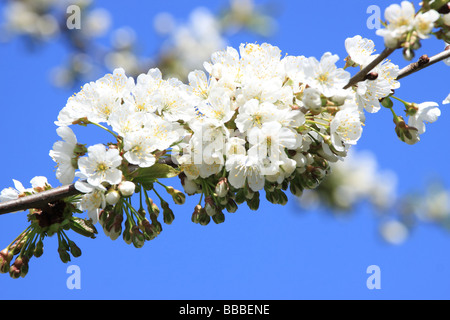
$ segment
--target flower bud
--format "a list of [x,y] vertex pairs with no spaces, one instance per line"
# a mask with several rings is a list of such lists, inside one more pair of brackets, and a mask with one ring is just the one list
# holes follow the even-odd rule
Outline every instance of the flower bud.
[[133,195],[135,192],[135,187],[136,187],[134,183],[130,181],[123,181],[119,184],[118,188],[120,193],[125,197]]
[[227,195],[229,190],[229,186],[227,180],[227,178],[221,178],[218,182],[215,188],[215,193],[216,193],[218,197],[222,198],[226,196]]
[[177,205],[181,205],[185,203],[186,198],[184,194],[178,190],[174,190],[173,194],[172,195],[173,200]]
[[398,117],[400,120],[396,122],[396,124],[395,131],[400,140],[410,145],[412,145],[420,141],[420,136],[417,129],[406,124],[402,117]]
[[12,265],[9,269],[9,273],[11,277],[11,278],[16,279],[18,279],[19,278],[21,274],[21,270],[14,265]]
[[208,225],[211,219],[211,218],[206,212],[205,208],[202,208],[200,212],[199,223],[200,225],[204,226]]
[[105,198],[107,203],[111,205],[114,205],[120,200],[120,196],[121,197],[119,192],[115,190],[111,190],[107,192]]
[[237,211],[238,207],[236,203],[233,199],[229,198],[226,205],[224,206],[226,206],[226,210],[230,213],[235,213]]
[[213,216],[212,217],[213,221],[217,224],[223,223],[225,220],[225,214],[224,216],[223,212],[220,211],[218,212]]
[[283,205],[283,206],[287,204],[288,200],[287,195],[283,192],[280,190],[279,189],[278,196],[278,204]]
[[291,194],[292,194],[297,197],[301,197],[303,193],[303,188],[298,183],[293,180],[292,182],[291,180],[290,186],[289,186]]
[[246,201],[245,193],[243,189],[239,189],[236,194],[234,199],[237,204],[241,204]]
[[69,253],[62,247],[59,247],[58,250],[59,255],[61,260],[63,263],[67,263],[67,262],[71,261]]
[[69,245],[70,251],[73,257],[80,257],[82,253],[80,248],[71,240],[69,240]]
[[131,235],[132,237],[132,241],[133,245],[137,248],[142,248],[145,242],[145,238],[144,236],[137,226],[133,226],[132,229]]
[[194,181],[189,179],[186,177],[181,180],[184,191],[189,195],[192,195],[198,192],[200,188],[199,187]]
[[163,222],[170,225],[174,220],[175,219],[173,211],[170,209],[167,203],[168,202],[163,201],[162,200],[161,205],[163,209]]
[[414,51],[409,48],[405,48],[403,51],[403,56],[405,60],[410,61],[413,59],[414,59],[415,55]]
[[200,206],[202,205],[196,205],[194,209],[194,211],[191,217],[191,221],[195,223],[199,223],[200,216],[202,207]]
[[115,240],[119,237],[122,232],[122,227],[121,223],[114,223],[111,228],[109,232],[108,233],[108,237],[109,235],[110,239],[114,241]]
[[38,258],[38,257],[42,256],[43,252],[43,249],[44,247],[42,239],[40,239],[36,244],[36,246],[34,250],[34,256]]
[[217,209],[215,204],[214,201],[211,196],[207,196],[205,199],[205,208],[207,215],[212,216],[213,216],[217,213]]
[[253,199],[249,199],[247,202],[248,207],[252,210],[255,211],[259,209],[260,201],[259,192],[256,192],[252,198]]
[[132,240],[131,233],[129,228],[126,228],[123,232],[122,236],[125,243],[130,244],[132,243]]
[[151,198],[149,198],[146,200],[147,206],[147,210],[148,208],[149,213],[153,213],[157,218],[159,215],[160,211],[159,207],[155,204]]

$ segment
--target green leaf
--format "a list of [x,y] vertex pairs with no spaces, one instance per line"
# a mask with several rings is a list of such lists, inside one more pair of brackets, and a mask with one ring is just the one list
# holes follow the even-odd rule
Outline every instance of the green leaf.
[[95,227],[92,223],[91,221],[83,219],[77,217],[73,217],[70,221],[70,228],[74,231],[82,235],[88,237],[93,238],[97,237],[95,235],[98,233]]
[[176,176],[181,172],[168,165],[157,163],[152,166],[147,168],[139,168],[135,174],[135,178],[133,178],[133,182],[142,183],[149,183],[157,181],[157,179],[167,178],[171,178]]

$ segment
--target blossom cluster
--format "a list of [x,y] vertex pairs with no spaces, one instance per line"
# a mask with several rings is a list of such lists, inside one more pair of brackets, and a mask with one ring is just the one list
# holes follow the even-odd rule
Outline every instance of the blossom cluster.
[[[29,216],[31,224],[13,243],[0,253],[0,272],[9,271],[14,278],[27,274],[29,257],[42,255],[42,237],[58,234],[58,251],[63,262],[70,261],[70,255],[79,256],[81,252],[65,233],[68,228],[88,237],[96,237],[95,223],[99,223],[110,239],[117,239],[121,234],[127,243],[140,247],[161,233],[160,207],[165,224],[170,224],[174,219],[173,210],[157,189],[161,186],[176,204],[184,204],[186,195],[201,195],[192,215],[192,221],[206,226],[210,221],[221,224],[225,219],[224,210],[233,213],[244,201],[252,211],[259,209],[261,193],[271,203],[285,205],[288,200],[287,191],[300,198],[305,190],[316,189],[339,163],[346,158],[361,137],[367,113],[377,113],[384,107],[392,112],[397,136],[408,144],[417,143],[426,129],[425,125],[436,121],[441,113],[438,103],[429,101],[421,103],[407,102],[394,95],[394,91],[400,88],[400,67],[376,53],[374,42],[358,35],[345,40],[347,55],[341,68],[338,55],[326,51],[319,59],[314,57],[283,55],[279,48],[270,44],[245,43],[236,48],[228,47],[211,55],[210,60],[203,63],[204,70],[194,70],[188,74],[186,83],[174,77],[165,78],[158,67],[133,77],[119,68],[97,80],[87,83],[68,100],[55,122],[61,140],[54,143],[49,155],[57,164],[56,177],[64,185],[74,184],[78,194],[31,209]],[[436,35],[447,41],[449,28],[448,13],[433,9],[429,0],[417,14],[411,2],[405,2],[386,8],[386,28],[377,32],[384,37],[386,46],[392,48],[403,47],[405,58],[410,59],[422,40],[427,38],[435,27],[442,29]],[[375,187],[372,179],[365,179],[365,188],[352,198],[352,185],[364,175],[349,163],[353,175],[345,175],[336,189],[340,193],[333,200],[343,206],[351,206],[356,197],[369,193],[376,196],[371,200],[378,202],[390,192],[387,184],[381,189]],[[14,180],[15,188],[4,188],[0,194],[0,202],[12,200],[44,191],[52,188],[44,177],[37,177],[31,181],[32,189],[25,189],[21,183]],[[87,145],[79,142],[71,126],[94,126],[111,134],[110,141]],[[179,176],[184,193],[164,184],[159,180]],[[365,70],[369,65],[371,70],[355,83],[348,69]],[[404,104],[406,120],[394,111],[392,98]],[[85,221],[72,214],[84,212],[89,216]],[[139,194],[139,208],[131,201],[134,194]],[[10,267],[14,254],[19,255]],[[450,95],[441,104],[449,103]],[[159,200],[159,207],[153,199]]]
[[385,28],[376,31],[376,33],[384,38],[385,45],[390,48],[396,48],[403,47],[404,53],[404,57],[409,60],[414,59],[414,51],[421,47],[421,40],[429,38],[433,33],[437,38],[450,42],[450,6],[442,1],[428,1],[423,1],[421,10],[416,11],[413,3],[409,1],[403,1],[399,4],[393,4],[387,7],[385,11],[385,20],[386,18]]
[[[284,192],[288,189],[295,195],[301,195],[303,190],[316,188],[329,172],[329,163],[344,159],[351,146],[356,144],[362,133],[366,112],[375,113],[381,109],[383,99],[388,98],[401,84],[396,80],[400,67],[385,59],[362,81],[356,86],[344,89],[352,76],[345,68],[352,67],[362,68],[377,58],[373,41],[356,36],[345,40],[345,47],[348,53],[344,69],[338,66],[339,56],[326,52],[319,60],[314,57],[282,55],[280,49],[267,43],[260,44],[241,44],[238,50],[230,47],[212,54],[210,61],[204,63],[204,70],[190,71],[188,85],[175,78],[164,79],[159,69],[154,68],[134,79],[126,75],[120,68],[96,81],[84,85],[81,91],[70,98],[55,122],[59,127],[57,132],[64,140],[56,142],[50,154],[58,164],[57,177],[63,184],[71,183],[75,176],[81,178],[74,184],[84,195],[79,204],[80,210],[87,210],[94,222],[98,221],[100,212],[109,205],[114,206],[120,199],[142,191],[142,185],[152,189],[154,180],[142,182],[138,177],[140,171],[130,171],[130,167],[150,169],[162,159],[169,159],[179,174],[184,190],[188,195],[199,194],[205,197],[204,213],[212,217],[226,209],[233,212],[239,204],[245,201],[253,210],[259,206],[259,192],[264,190],[268,200],[274,203],[284,203],[288,200]],[[421,104],[412,104],[408,110],[409,120],[407,124],[397,116],[397,134],[404,142],[415,143],[425,130],[424,122],[434,122],[440,114],[436,103],[428,102]],[[70,128],[72,124],[93,124],[110,132],[117,141],[86,147],[78,143],[75,134]],[[193,217],[194,221],[201,210],[196,208]]]

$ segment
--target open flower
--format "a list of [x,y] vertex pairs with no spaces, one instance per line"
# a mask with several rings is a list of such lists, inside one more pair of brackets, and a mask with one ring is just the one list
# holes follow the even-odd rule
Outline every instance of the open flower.
[[434,27],[434,23],[440,18],[440,14],[436,11],[434,10],[430,10],[424,13],[420,12],[415,16],[414,21],[414,25],[416,32],[417,30],[418,35],[421,39],[425,39],[429,37],[429,35],[433,29]]
[[400,39],[406,32],[411,31],[414,27],[414,23],[415,11],[414,7],[412,3],[408,1],[402,1],[401,5],[393,4],[386,8],[385,13],[385,18],[388,23],[386,29],[381,29],[376,31],[376,34],[384,37],[384,41],[386,46],[392,48],[397,47]]
[[331,137],[331,141],[335,149],[339,151],[344,151],[347,145],[354,145],[358,141],[361,136],[362,132],[362,126],[360,117],[359,113],[356,109],[348,108],[337,112],[335,118],[331,121],[330,125]]
[[414,115],[409,117],[408,121],[408,125],[417,129],[419,134],[423,134],[426,130],[425,123],[432,123],[436,121],[441,114],[440,110],[437,103],[433,102],[425,102],[415,106],[418,108]]
[[75,148],[77,147],[77,139],[75,135],[72,130],[68,127],[57,127],[57,133],[64,141],[58,141],[54,143],[53,148],[49,153],[50,157],[57,163],[56,178],[64,185],[72,183],[75,176],[75,172],[76,168],[74,165],[74,160],[77,156],[75,152]]
[[105,146],[101,144],[97,144],[88,148],[88,156],[78,159],[78,165],[81,173],[87,177],[87,182],[91,185],[97,187],[104,181],[113,185],[119,183],[122,179],[122,172],[117,168],[122,164],[122,160],[117,149],[108,149],[107,151]]
[[346,50],[350,57],[353,62],[359,65],[367,65],[367,60],[375,51],[375,46],[373,41],[365,38],[363,38],[359,35],[352,38],[347,38],[345,41],[345,46]]
[[310,86],[319,90],[325,97],[330,97],[338,93],[350,80],[350,73],[340,68],[336,68],[336,63],[339,59],[338,55],[333,55],[328,52],[322,56],[320,61],[313,57],[308,59],[309,67],[305,68],[306,83]]
[[[107,189],[101,185],[95,186],[83,181],[79,180],[75,182],[75,188],[80,192],[84,193],[77,205],[78,208],[83,211],[87,211],[89,218],[91,218],[94,224],[98,222],[99,214],[106,205],[106,198],[105,193]],[[78,171],[77,175],[82,178],[89,178]]]
[[231,185],[236,188],[243,188],[247,183],[250,188],[255,192],[260,190],[264,188],[265,179],[262,173],[263,168],[261,162],[256,154],[248,155],[237,154],[232,156],[227,160],[226,165],[227,171],[229,171],[229,175],[228,180]]

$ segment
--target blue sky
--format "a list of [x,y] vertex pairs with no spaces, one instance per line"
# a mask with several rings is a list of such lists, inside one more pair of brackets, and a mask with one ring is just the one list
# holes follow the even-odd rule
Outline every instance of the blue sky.
[[[185,205],[173,208],[176,218],[172,225],[163,225],[163,233],[139,250],[120,240],[112,241],[100,232],[96,240],[71,235],[83,251],[82,256],[64,265],[58,258],[56,238],[46,239],[43,257],[31,261],[29,274],[23,279],[12,280],[8,275],[0,275],[0,299],[314,299],[450,299],[449,255],[450,233],[431,225],[420,225],[405,244],[394,246],[386,244],[377,233],[377,219],[369,206],[361,206],[351,216],[339,219],[322,210],[302,212],[292,199],[285,207],[279,207],[263,201],[259,211],[253,212],[242,206],[235,214],[227,214],[225,223],[203,227],[192,223],[190,219],[197,198],[189,199]],[[33,52],[28,51],[23,41],[17,40],[0,46],[2,73],[0,80],[0,133],[2,137],[2,169],[0,173],[0,188],[11,186],[14,178],[26,184],[36,175],[46,175],[53,186],[59,185],[54,175],[54,164],[47,153],[58,138],[53,121],[73,91],[53,87],[48,78],[50,68],[64,61],[65,48],[59,43],[52,43]],[[278,31],[268,40],[250,33],[240,34],[229,39],[229,44],[236,47],[242,42],[269,42],[288,54],[320,57],[327,50],[345,59],[344,39],[358,34],[372,39],[381,53],[383,40],[366,26],[367,8],[370,4],[379,5],[382,12],[392,1],[300,1],[286,0],[274,2],[279,8],[277,15]],[[398,140],[393,129],[392,116],[386,109],[369,116],[357,149],[375,152],[381,168],[395,171],[399,178],[399,193],[423,189],[429,179],[438,176],[450,188],[450,175],[446,164],[449,158],[448,144],[450,113],[444,105],[441,116],[435,124],[429,125],[419,144],[410,147]],[[180,19],[187,19],[190,11],[201,5],[216,13],[221,3],[195,0],[157,2],[128,0],[126,7],[123,2],[98,1],[96,5],[109,9],[114,19],[113,27],[129,26],[135,29],[144,52],[156,52],[159,41],[152,28],[152,19],[158,12],[168,11]],[[417,102],[434,101],[440,103],[450,92],[448,83],[449,67],[441,63],[402,80],[398,95],[404,99]],[[25,212],[0,216],[0,248],[4,247],[27,226]],[[369,290],[366,285],[367,267],[378,265],[381,271],[381,290]],[[69,290],[66,285],[69,265],[78,265],[81,271],[81,289]],[[424,42],[417,55],[442,51],[443,43],[432,39]],[[396,52],[391,59],[402,67],[408,63]]]

